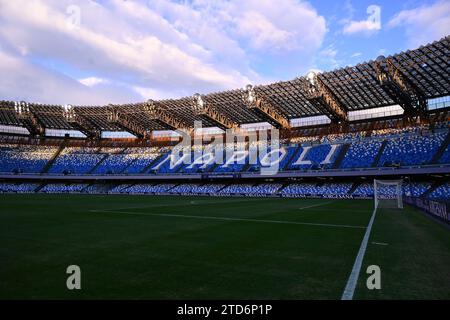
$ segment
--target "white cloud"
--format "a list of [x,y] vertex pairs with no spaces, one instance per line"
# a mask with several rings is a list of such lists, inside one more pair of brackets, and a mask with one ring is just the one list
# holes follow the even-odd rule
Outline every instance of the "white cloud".
[[402,27],[404,28],[411,47],[416,47],[439,39],[448,35],[450,30],[450,1],[439,1],[429,6],[422,6],[414,9],[401,11],[390,20],[388,24],[389,27]]
[[100,105],[106,104],[112,101],[119,103],[138,101],[142,100],[139,95],[123,86],[103,86],[100,84],[93,88],[88,87],[69,77],[48,70],[30,63],[21,57],[16,57],[3,52],[0,47],[0,74],[8,76],[0,77],[0,99],[16,101],[26,100],[32,102],[55,104],[68,104],[81,105],[85,104]]
[[365,20],[356,21],[352,20],[346,21],[343,30],[343,34],[355,34],[360,33],[368,35],[375,33],[381,29],[381,7],[376,5],[370,5],[367,9],[368,18]]
[[240,1],[232,1],[233,5],[233,9],[230,14],[235,14],[236,30],[238,34],[248,40],[252,48],[259,50],[284,51],[307,50],[314,50],[320,47],[327,29],[325,19],[317,13],[315,9],[305,2],[301,1],[288,0],[268,1],[249,0],[244,2]]
[[275,51],[282,50],[291,50],[294,43],[295,37],[294,32],[281,29],[275,25],[264,16],[257,12],[251,11],[243,14],[241,18],[237,22],[237,26],[241,35],[249,39],[251,45],[255,50],[268,49]]
[[[161,85],[179,85],[179,80],[187,79],[196,84],[209,83],[218,87],[230,87],[246,81],[245,77],[233,72],[221,72],[214,67],[181,50],[177,46],[163,42],[153,35],[137,34],[122,34],[121,38],[102,33],[96,31],[96,26],[91,27],[88,23],[89,20],[82,15],[83,21],[78,29],[67,29],[66,17],[59,11],[39,2],[33,2],[31,5],[34,13],[24,14],[22,7],[27,5],[28,1],[20,4],[21,0],[17,0],[4,8],[4,13],[29,32],[25,33],[9,29],[1,34],[12,43],[23,42],[29,44],[29,50],[48,56],[56,55],[61,59],[70,59],[70,63],[76,63],[80,67],[85,67],[93,62],[98,70],[111,76],[115,76],[124,71],[131,73],[140,81],[150,78]],[[41,45],[42,41],[57,41],[59,47],[55,50],[54,46],[45,47]],[[103,9],[99,9],[100,18]],[[184,63],[173,63],[180,60]],[[108,19],[109,24],[113,22]],[[81,48],[84,52],[79,52]]]
[[360,52],[356,52],[351,55],[352,58],[361,56],[363,54]]
[[101,78],[95,77],[86,77],[88,78],[79,79],[77,80],[81,83],[86,86],[90,87],[95,86],[102,83],[106,83],[108,81],[106,80]]
[[328,46],[328,47],[320,52],[321,55],[327,57],[331,58],[335,58],[338,52],[333,46]]
[[[84,103],[88,104],[93,90],[105,95],[94,100],[96,101],[111,99],[112,104],[123,100],[115,93],[123,91],[126,98],[138,96],[142,98],[175,97],[240,87],[248,83],[266,82],[271,75],[262,75],[255,71],[255,65],[268,61],[277,68],[291,68],[290,58],[278,59],[272,55],[290,55],[303,61],[302,67],[308,68],[307,64],[320,48],[326,31],[325,20],[306,2],[293,0],[267,1],[248,0],[243,3],[238,0],[209,2],[200,0],[180,3],[161,0],[142,2],[115,0],[104,2],[73,0],[0,0],[0,48],[4,54],[21,62],[15,66],[21,68],[26,65],[35,70],[35,81],[39,83],[39,90],[46,92],[51,89],[38,75],[51,82],[56,77],[65,77],[64,90],[56,93],[64,96],[65,103],[76,103],[67,100],[73,94],[65,94],[73,86],[74,93],[80,90],[90,93],[73,95],[78,102],[84,99]],[[39,92],[22,91],[23,99],[39,96]],[[22,74],[24,70],[12,70],[8,71]],[[75,19],[72,15],[78,11],[81,15]],[[8,85],[20,87],[20,81]],[[76,27],[70,24],[77,21]],[[45,100],[53,94],[40,99]]]
[[378,24],[369,21],[363,20],[365,21],[352,21],[348,24],[346,26],[345,25],[343,30],[344,34],[351,34],[365,32],[369,32],[379,30],[380,28]]
[[[124,22],[122,9],[129,5],[118,0],[112,3],[115,9],[106,8],[94,2],[79,2],[81,20],[78,28],[68,28],[66,8],[70,1],[29,1],[17,0],[12,2],[0,0],[1,7],[0,16],[0,43],[8,47],[10,52],[45,60],[58,60],[76,70],[86,70],[101,75],[101,78],[109,78],[116,82],[128,82],[132,85],[152,87],[155,89],[172,90],[175,96],[180,93],[179,87],[184,87],[188,92],[216,90],[241,86],[249,81],[248,77],[231,67],[216,65],[206,60],[207,51],[196,45],[189,43],[188,38],[172,28],[160,18],[156,17],[153,22],[153,30],[158,30],[161,25],[164,33],[159,37],[151,33],[143,33],[136,23],[137,17],[133,17],[133,22]],[[143,7],[141,11],[142,24],[148,25],[150,10]],[[83,84],[91,86],[99,83],[88,78]]]
[[320,65],[324,66],[328,69],[334,69],[339,67],[339,63],[337,57],[338,51],[339,50],[335,49],[334,45],[329,45],[329,46],[322,50],[320,52],[317,59],[320,64]]
[[[131,88],[140,95],[145,101],[150,99],[154,100],[158,100],[167,99],[173,98],[173,92],[171,91],[167,91],[159,89],[160,90],[155,90],[154,88],[135,86]],[[187,92],[186,94],[183,95],[187,95]]]
[[[201,43],[205,49],[212,53],[212,63],[232,65],[246,74],[253,83],[264,83],[296,77],[309,69],[322,45],[327,29],[325,18],[319,14],[308,2],[300,0],[284,0],[272,1],[248,0],[244,1],[236,0],[228,0],[206,1],[202,0],[192,1],[190,5],[162,0],[151,0],[149,5],[161,14],[179,31],[185,34],[194,42]],[[259,74],[255,74],[255,70],[264,70]],[[264,29],[259,24],[264,24]],[[253,22],[252,18],[258,19]]]

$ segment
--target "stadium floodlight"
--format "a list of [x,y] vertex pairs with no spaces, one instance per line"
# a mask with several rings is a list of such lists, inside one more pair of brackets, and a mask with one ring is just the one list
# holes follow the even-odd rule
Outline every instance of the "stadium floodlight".
[[72,112],[73,108],[73,106],[69,104],[65,105],[63,105],[63,112],[68,113]]
[[153,100],[149,99],[143,106],[144,111],[148,113],[153,117],[155,117],[156,116],[157,108]]
[[249,106],[251,106],[255,104],[257,99],[256,97],[256,93],[254,89],[253,85],[249,84],[245,86],[244,93],[243,99],[244,97],[244,102]]
[[319,90],[318,85],[317,73],[314,71],[312,70],[308,72],[306,76],[305,90],[306,90],[309,96],[315,96]]
[[201,95],[199,93],[195,93],[193,97],[193,108],[195,112],[201,112],[204,108],[205,104],[203,100]]
[[16,102],[18,101],[14,102],[14,107],[15,111],[17,114],[21,114],[22,110],[21,107],[20,102]]
[[28,103],[23,101],[17,101],[14,103],[14,107],[16,114],[20,116],[28,114],[30,110],[29,107]]
[[74,122],[75,120],[75,111],[72,105],[68,104],[67,105],[63,105],[63,116],[66,120],[66,121],[70,122]]
[[306,76],[307,79],[310,84],[310,85],[315,87],[317,82],[317,75],[315,71],[312,70],[308,72]]
[[402,180],[380,180],[374,179],[374,200],[376,209],[381,208],[394,208],[403,209],[402,188]]
[[109,106],[108,104],[107,111],[108,111],[107,118],[109,122],[114,123],[118,122],[119,118],[119,113],[117,109],[111,104]]

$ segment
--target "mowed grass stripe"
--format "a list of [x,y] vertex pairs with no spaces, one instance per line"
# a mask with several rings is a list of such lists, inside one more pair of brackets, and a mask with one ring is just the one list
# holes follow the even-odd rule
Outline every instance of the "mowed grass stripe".
[[[320,199],[299,199],[273,198],[229,199],[229,201],[218,198],[210,198],[207,200],[197,200],[187,201],[184,199],[171,203],[111,208],[91,208],[92,212],[105,210],[113,212],[125,211],[129,212],[167,214],[188,215],[202,216],[203,215],[222,218],[252,219],[300,222],[310,224],[359,226],[366,225],[365,214],[357,215],[356,219],[348,220],[349,213],[345,213],[346,208],[337,208],[333,205],[334,201],[324,202]],[[310,208],[317,208],[320,206],[323,210],[320,215],[310,212]],[[332,215],[331,219],[327,222],[329,215]],[[299,203],[303,205],[299,209]],[[265,210],[261,210],[263,206]]]
[[[336,200],[331,204],[300,210],[299,207],[321,204],[331,200],[268,198],[227,198],[168,196],[115,196],[29,194],[23,195],[0,195],[0,237],[2,241],[0,252],[0,298],[15,299],[88,299],[92,298],[135,299],[339,299],[366,229],[332,228],[305,226],[289,224],[257,223],[209,219],[156,217],[152,218],[110,213],[93,213],[89,210],[115,210],[125,207],[151,207],[123,210],[138,213],[172,214],[297,222],[367,226],[374,201],[366,200]],[[369,242],[354,298],[358,299],[413,298],[450,298],[450,232],[412,208],[403,212],[380,212],[374,224],[370,241],[390,244],[386,247]],[[67,277],[65,270],[69,264],[79,264],[82,270],[82,291],[68,291],[65,285]],[[382,273],[382,290],[370,290],[365,287],[367,265],[379,265]]]
[[365,229],[365,226],[360,226],[337,224],[331,224],[313,223],[290,221],[273,220],[257,219],[236,218],[222,217],[209,216],[191,215],[171,214],[151,213],[145,213],[125,211],[109,210],[90,210],[90,212],[95,213],[102,213],[123,214],[132,215],[149,216],[168,217],[177,218],[200,219],[230,221],[251,222],[262,223],[285,224],[296,225],[315,226],[322,227],[345,228]]
[[322,203],[306,206],[300,207],[299,209],[301,210],[317,207],[325,206],[330,204],[334,202],[332,201],[328,202]]
[[156,208],[173,207],[177,207],[189,205],[191,206],[194,205],[208,205],[231,204],[238,204],[243,203],[254,202],[269,201],[277,198],[249,198],[243,199],[238,197],[228,200],[218,200],[222,198],[210,198],[214,200],[193,200],[176,204],[173,203],[165,204],[150,205],[134,206],[121,207],[113,209],[110,211],[122,210],[137,209]]
[[[3,196],[0,205],[2,249],[0,253],[2,262],[1,272],[8,281],[0,282],[0,298],[86,298],[225,299],[271,299],[338,298],[353,257],[353,253],[365,229],[309,227],[288,224],[229,222],[211,219],[161,218],[152,219],[114,213],[94,214],[91,209],[115,209],[127,206],[172,204],[176,207],[141,209],[135,211],[176,214],[216,216],[222,214],[232,218],[252,218],[267,220],[303,219],[297,208],[320,202],[320,200],[262,199],[237,203],[225,203],[198,205],[186,205],[203,199],[195,197],[102,197],[59,195],[35,195],[29,196]],[[68,291],[65,285],[67,275],[64,270],[71,264],[81,265],[84,289],[79,292]],[[345,222],[349,216],[345,213],[340,221]],[[327,212],[319,214],[326,221]],[[218,198],[207,198],[211,202]]]
[[[383,209],[379,210],[372,229],[370,240],[363,262],[361,276],[355,292],[354,299],[450,299],[450,232],[448,228],[435,221],[419,210],[407,205],[402,210],[394,209],[395,210]],[[366,280],[368,276],[365,272],[369,265],[378,265],[381,270],[381,290],[369,290],[366,286]]]

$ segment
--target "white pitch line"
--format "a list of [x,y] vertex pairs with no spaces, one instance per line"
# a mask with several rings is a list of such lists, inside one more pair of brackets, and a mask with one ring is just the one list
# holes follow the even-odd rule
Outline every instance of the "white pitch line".
[[324,206],[328,204],[334,203],[332,202],[324,202],[326,203],[322,203],[308,206],[298,208],[300,209],[298,210],[301,210],[315,207]]
[[99,213],[118,213],[134,215],[153,216],[170,217],[181,218],[204,219],[214,220],[231,221],[255,222],[264,223],[284,224],[299,225],[304,225],[326,227],[351,228],[361,229],[365,229],[367,227],[361,226],[334,224],[309,223],[305,222],[286,221],[276,220],[247,219],[243,218],[230,218],[226,217],[204,216],[187,215],[167,214],[148,213],[130,212],[123,211],[101,210],[90,210],[90,212]]
[[[350,208],[341,208],[337,211],[334,212],[339,212],[339,210],[344,210],[351,211],[353,213],[366,213],[369,211],[365,210],[358,210]],[[321,208],[317,208],[319,209],[312,209],[308,211],[315,212],[322,212],[325,210]]]
[[[146,205],[136,206],[120,207],[112,210],[118,210],[139,209],[154,208],[173,207],[191,205],[203,205],[214,204],[231,203],[252,202],[256,201],[260,201],[262,199],[241,199],[237,200],[231,200],[214,201],[206,200],[198,200],[194,203],[190,202],[174,204],[168,204]],[[89,210],[93,212],[97,211],[101,212],[105,210]]]
[[368,240],[369,239],[372,227],[376,214],[376,207],[373,212],[362,241],[351,272],[346,284],[346,286],[342,295],[341,300],[352,300],[356,287],[361,269],[364,256],[366,251]]
[[372,242],[372,244],[376,245],[380,245],[385,246],[390,245],[388,243],[376,242]]

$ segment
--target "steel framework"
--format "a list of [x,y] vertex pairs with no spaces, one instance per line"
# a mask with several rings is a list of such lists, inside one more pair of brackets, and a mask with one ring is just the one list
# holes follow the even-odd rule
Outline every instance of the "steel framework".
[[29,103],[30,112],[17,113],[15,109],[16,103],[11,101],[0,101],[0,124],[25,126],[34,135],[42,134],[44,128],[81,130],[91,136],[96,136],[103,131],[132,131],[139,136],[144,136],[145,132],[164,129],[193,128],[195,121],[202,121],[203,127],[213,126],[236,129],[242,124],[262,122],[268,122],[279,128],[288,129],[291,119],[322,115],[328,116],[332,121],[331,126],[346,125],[349,112],[399,104],[405,109],[404,118],[416,117],[421,120],[426,118],[427,100],[450,95],[450,69],[449,58],[450,54],[449,35],[436,42],[378,60],[361,63],[354,66],[316,74],[313,85],[306,77],[299,77],[292,80],[251,87],[251,94],[254,100],[250,101],[248,88],[211,93],[200,96],[204,106],[200,107],[193,97],[142,102],[135,104],[114,105],[117,111],[114,121],[109,121],[110,113],[109,106],[73,106],[74,118],[62,116],[64,106]]

